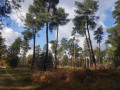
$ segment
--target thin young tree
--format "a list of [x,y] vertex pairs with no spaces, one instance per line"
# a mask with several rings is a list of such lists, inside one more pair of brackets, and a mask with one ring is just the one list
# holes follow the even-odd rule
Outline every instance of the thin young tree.
[[25,58],[26,60],[26,55],[29,49],[30,49],[29,44],[29,40],[24,38],[24,40],[22,42],[22,51],[23,49],[22,56],[22,65],[26,65]]
[[76,66],[77,53],[79,52],[78,49],[78,44],[77,44],[79,40],[75,38],[78,36],[76,35],[75,34],[73,38],[74,48],[74,70]]
[[79,47],[78,43],[77,43],[79,40],[75,38],[77,36],[75,36],[72,38],[69,40],[68,39],[67,47],[67,51],[70,56],[71,58],[72,56],[72,63],[75,69],[76,65],[76,61],[79,56],[79,54],[82,49],[83,48]]
[[22,61],[23,65],[27,64],[26,61],[26,55],[29,49],[31,49],[29,46],[29,40],[33,39],[32,38],[32,32],[31,32],[28,30],[24,31],[22,33],[24,40],[23,38],[22,45],[23,52],[22,55]]
[[55,28],[56,28],[57,32],[56,34],[57,34],[55,46],[55,64],[54,69],[57,69],[57,50],[58,40],[58,36],[59,26],[61,26],[65,25],[69,22],[69,18],[68,20],[67,18],[69,14],[65,12],[65,10],[64,9],[60,7],[61,8],[58,8],[55,12],[53,17],[53,21],[50,25],[50,29]]
[[[84,54],[85,54],[85,58],[87,60],[87,57],[89,56],[89,48],[88,48],[87,42],[86,42],[86,39],[84,40],[84,43],[83,46],[84,46]],[[91,63],[90,61],[90,58],[89,58],[89,68]],[[86,64],[86,67],[87,67],[87,64]],[[87,63],[87,62],[86,63]]]
[[70,38],[67,43],[67,47],[68,53],[70,58],[71,56],[71,66],[75,67],[74,66],[74,62],[75,58],[74,54],[75,56],[75,48],[73,47],[75,47],[74,43],[74,39],[72,38]]
[[61,60],[63,66],[63,60],[62,60],[64,55],[66,52],[68,48],[68,42],[67,38],[62,38],[61,42],[60,47],[58,50],[59,52],[59,56]]
[[95,32],[94,30],[94,35],[95,35],[94,39],[98,41],[97,42],[99,45],[99,65],[101,62],[101,53],[100,44],[103,38],[102,34],[103,36],[103,29],[102,25],[99,27],[98,28]]

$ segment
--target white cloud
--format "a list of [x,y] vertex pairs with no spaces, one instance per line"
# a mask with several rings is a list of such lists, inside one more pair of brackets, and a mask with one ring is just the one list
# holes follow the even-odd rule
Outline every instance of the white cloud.
[[33,49],[31,49],[29,50],[28,51],[26,56],[33,54]]
[[9,28],[5,27],[4,26],[3,30],[1,30],[3,38],[5,38],[5,43],[8,47],[9,46],[14,42],[17,37],[20,37],[20,33],[16,32]]
[[[12,20],[12,19],[18,23],[19,26],[23,26],[24,25],[24,18],[26,17],[26,14],[28,12],[28,9],[31,4],[33,4],[33,0],[24,0],[24,2],[21,3],[21,8],[20,8],[20,11],[18,11],[17,10],[15,11],[15,10],[12,10],[13,13],[10,15]],[[23,19],[21,20],[21,19]],[[23,20],[23,21],[22,20]]]

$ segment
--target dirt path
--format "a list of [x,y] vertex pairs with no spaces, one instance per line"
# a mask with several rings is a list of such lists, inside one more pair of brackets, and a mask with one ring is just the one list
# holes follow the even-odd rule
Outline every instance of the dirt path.
[[22,83],[16,79],[14,78],[16,77],[14,77],[10,74],[6,72],[6,74],[4,74],[0,75],[0,90],[35,90],[33,88],[22,85]]
[[3,89],[4,85],[4,80],[3,76],[0,76],[0,89],[1,90],[2,87]]

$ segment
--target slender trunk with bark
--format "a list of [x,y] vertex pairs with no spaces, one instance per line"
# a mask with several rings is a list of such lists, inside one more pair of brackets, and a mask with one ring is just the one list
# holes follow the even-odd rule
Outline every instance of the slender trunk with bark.
[[76,60],[75,53],[76,55],[75,51],[76,52],[75,48],[76,50],[75,46],[75,42],[74,45],[74,70],[76,66]]
[[86,69],[86,53],[84,52],[85,57],[84,66]]
[[91,66],[91,57],[92,59],[91,55],[91,51],[89,43],[87,36],[87,34],[85,34],[86,36],[86,40],[89,52],[89,69]]
[[83,63],[83,68],[85,68],[85,58],[84,56]]
[[101,53],[100,46],[100,41],[99,43],[99,66],[101,63],[101,54],[100,51]]
[[87,57],[86,59],[86,65],[85,65],[87,69]]
[[80,59],[79,61],[79,68],[80,66]]
[[46,71],[47,67],[46,63],[47,65],[48,55],[48,23],[46,23],[46,54],[44,62],[44,71]]
[[55,64],[54,69],[57,69],[57,51],[58,39],[58,25],[57,28],[57,35],[55,48]]
[[103,56],[102,61],[104,67],[104,60],[105,58]]
[[23,54],[22,61],[22,65],[25,65],[26,64],[25,60],[26,56],[26,51],[24,49]]
[[93,68],[96,69],[96,62],[93,49],[92,44],[92,43],[89,30],[88,27],[88,14],[87,16],[87,30],[88,34],[89,42],[91,48],[91,52],[92,56],[91,54],[93,61]]
[[35,62],[35,45],[36,35],[36,31],[35,29],[33,36],[33,58],[31,66],[31,68],[32,70]]
[[[44,62],[44,71],[46,71],[47,67],[48,55],[48,40],[49,42],[48,37],[48,30],[49,24],[48,26],[49,22],[47,22],[46,25],[46,54]],[[52,0],[49,0],[49,4],[47,12],[49,13],[50,11],[50,1]]]

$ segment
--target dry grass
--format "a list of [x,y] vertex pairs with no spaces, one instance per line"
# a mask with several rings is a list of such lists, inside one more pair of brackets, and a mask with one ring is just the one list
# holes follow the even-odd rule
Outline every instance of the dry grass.
[[37,83],[39,84],[40,88],[40,89],[51,90],[119,90],[120,88],[120,76],[119,78],[120,74],[120,70],[109,70],[105,69],[101,70],[92,70],[86,69],[88,70],[71,70],[67,71],[63,70],[59,71],[54,71],[50,72],[48,71],[44,73],[42,73],[42,74],[38,72],[33,74],[32,76],[32,80]]

